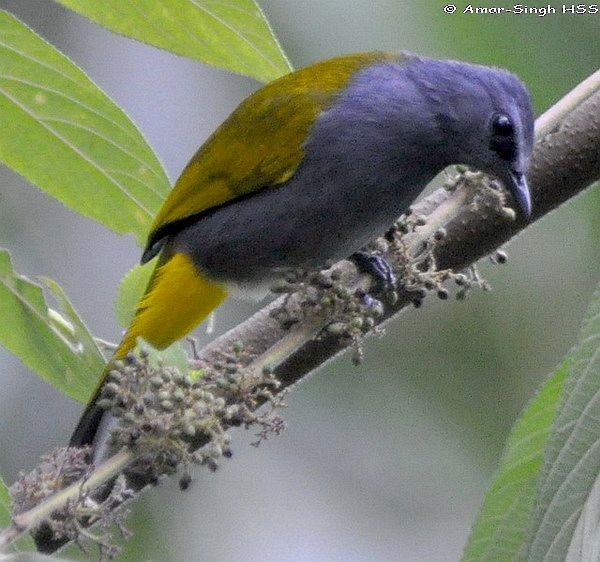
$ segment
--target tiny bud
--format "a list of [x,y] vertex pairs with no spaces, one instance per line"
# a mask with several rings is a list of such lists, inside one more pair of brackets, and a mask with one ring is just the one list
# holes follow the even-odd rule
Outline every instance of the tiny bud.
[[415,290],[415,298],[422,300],[427,296],[427,290],[423,288],[422,288]]
[[339,322],[333,322],[327,326],[327,332],[332,335],[337,336],[342,334],[346,332],[347,328],[345,323]]
[[463,274],[457,274],[454,276],[454,280],[456,284],[460,286],[464,286],[467,282],[467,277]]
[[164,458],[165,462],[166,465],[171,468],[176,468],[179,462],[179,461],[178,457],[174,454],[167,453]]
[[180,478],[179,483],[180,490],[184,491],[188,489],[189,489],[190,486],[192,482],[192,478],[190,474],[186,473]]
[[507,254],[503,251],[500,250],[495,253],[495,261],[499,264],[504,264],[507,262],[508,258]]
[[191,437],[195,436],[196,432],[196,431],[195,427],[191,424],[187,424],[183,429],[183,433],[188,436]]
[[447,300],[449,295],[448,291],[444,288],[440,288],[437,292],[437,296],[442,300]]
[[150,385],[156,389],[160,388],[163,384],[163,381],[161,377],[158,376],[154,376],[150,378]]
[[338,286],[335,290],[336,295],[340,298],[345,299],[350,298],[351,294],[350,290],[347,288],[342,286]]
[[501,214],[503,218],[507,220],[514,221],[516,220],[516,213],[513,208],[507,207],[503,207],[501,211]]
[[225,416],[228,418],[232,418],[237,415],[238,415],[239,411],[239,406],[235,405],[231,405],[226,408]]
[[138,441],[141,436],[141,432],[140,430],[136,428],[132,428],[130,431],[129,438],[129,443],[133,445],[134,444]]
[[121,418],[124,415],[125,411],[123,408],[115,407],[113,406],[110,411],[113,416],[117,418]]
[[173,403],[169,400],[162,400],[160,403],[161,408],[166,411],[172,411],[174,407]]
[[444,240],[447,236],[447,232],[445,228],[440,228],[435,231],[434,236],[434,240],[439,241]]
[[111,370],[109,373],[108,377],[107,377],[109,381],[112,381],[117,383],[121,382],[122,376],[120,372],[115,370]]
[[107,398],[103,398],[105,399],[102,399],[97,402],[97,406],[101,408],[102,409],[106,410],[110,409],[113,405],[113,401]]
[[112,397],[118,394],[119,390],[119,386],[115,383],[114,382],[110,382],[106,384],[105,384],[102,392],[104,396],[108,397]]

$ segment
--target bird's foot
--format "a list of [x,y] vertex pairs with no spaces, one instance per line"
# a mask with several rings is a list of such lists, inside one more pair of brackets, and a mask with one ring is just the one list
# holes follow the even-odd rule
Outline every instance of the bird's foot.
[[389,263],[383,258],[379,256],[362,252],[355,252],[350,258],[355,264],[360,272],[368,274],[375,280],[374,293],[379,294],[395,288],[397,280]]

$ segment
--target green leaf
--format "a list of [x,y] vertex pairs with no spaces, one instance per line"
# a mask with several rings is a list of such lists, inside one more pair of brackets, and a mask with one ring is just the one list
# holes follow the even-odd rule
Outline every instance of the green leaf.
[[577,347],[570,354],[568,378],[565,382],[562,402],[556,417],[538,484],[536,506],[533,516],[527,552],[529,560],[598,560],[597,556],[591,555],[600,549],[600,516],[598,512],[600,479],[600,289],[595,294],[589,314],[581,331]]
[[116,32],[173,52],[264,81],[270,81],[290,71],[291,67],[276,39],[261,9],[254,0],[143,0],[102,0],[54,0],[64,6]]
[[0,150],[0,160],[39,187],[82,215],[92,218],[118,233],[133,233],[140,242],[144,241],[153,218],[169,190],[169,183],[161,165],[143,137],[130,120],[87,76],[66,57],[7,12],[0,10]]
[[[11,524],[11,515],[12,511],[11,507],[12,503],[9,490],[0,477],[0,531]],[[27,535],[20,538],[17,543],[19,550],[34,550],[35,546],[32,538],[28,535]],[[24,556],[21,558],[13,558],[16,560],[28,560],[26,553],[18,553],[11,556]],[[4,562],[14,559],[9,556],[4,557],[0,555],[0,560]]]
[[61,391],[72,398],[85,403],[93,391],[98,377],[105,365],[105,361],[89,332],[58,285],[50,280],[46,280],[47,285],[54,295],[63,312],[49,308],[45,300],[41,287],[15,272],[7,251],[0,249],[0,340],[0,344],[20,358],[23,363]]
[[156,264],[156,258],[144,264],[135,266],[121,279],[115,303],[115,309],[118,322],[124,328],[128,327],[134,315],[138,305],[144,293]]
[[545,449],[560,400],[561,393],[568,370],[565,362],[543,386],[541,390],[526,408],[510,434],[499,470],[486,496],[466,547],[463,558],[464,562],[499,562],[515,560],[523,545],[535,499],[536,483],[542,464]]
[[11,501],[8,489],[0,477],[0,529],[5,527],[9,525],[11,521]]

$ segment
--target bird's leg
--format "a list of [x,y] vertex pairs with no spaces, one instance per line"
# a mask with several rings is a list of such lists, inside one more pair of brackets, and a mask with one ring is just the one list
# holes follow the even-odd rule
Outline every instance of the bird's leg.
[[382,293],[395,287],[397,282],[396,277],[389,263],[383,258],[379,256],[362,252],[356,252],[349,257],[355,264],[360,272],[371,275],[375,281],[374,293]]

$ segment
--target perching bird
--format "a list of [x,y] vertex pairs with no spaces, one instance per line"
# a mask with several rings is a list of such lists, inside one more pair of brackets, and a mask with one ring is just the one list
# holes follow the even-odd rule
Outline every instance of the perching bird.
[[[154,273],[132,323],[112,359],[123,359],[141,337],[157,348],[164,348],[187,334],[224,300],[232,288],[265,284],[282,268],[323,265],[327,261],[349,257],[391,226],[437,173],[450,164],[464,164],[492,174],[502,181],[527,217],[532,207],[525,175],[532,150],[534,119],[528,90],[517,77],[503,70],[459,62],[435,60],[411,55],[370,52],[326,60],[287,75],[267,85],[243,101],[191,159],[158,214],[151,229],[142,262],[159,256]],[[72,447],[93,443],[103,412],[96,404],[102,381],[71,438]]]

